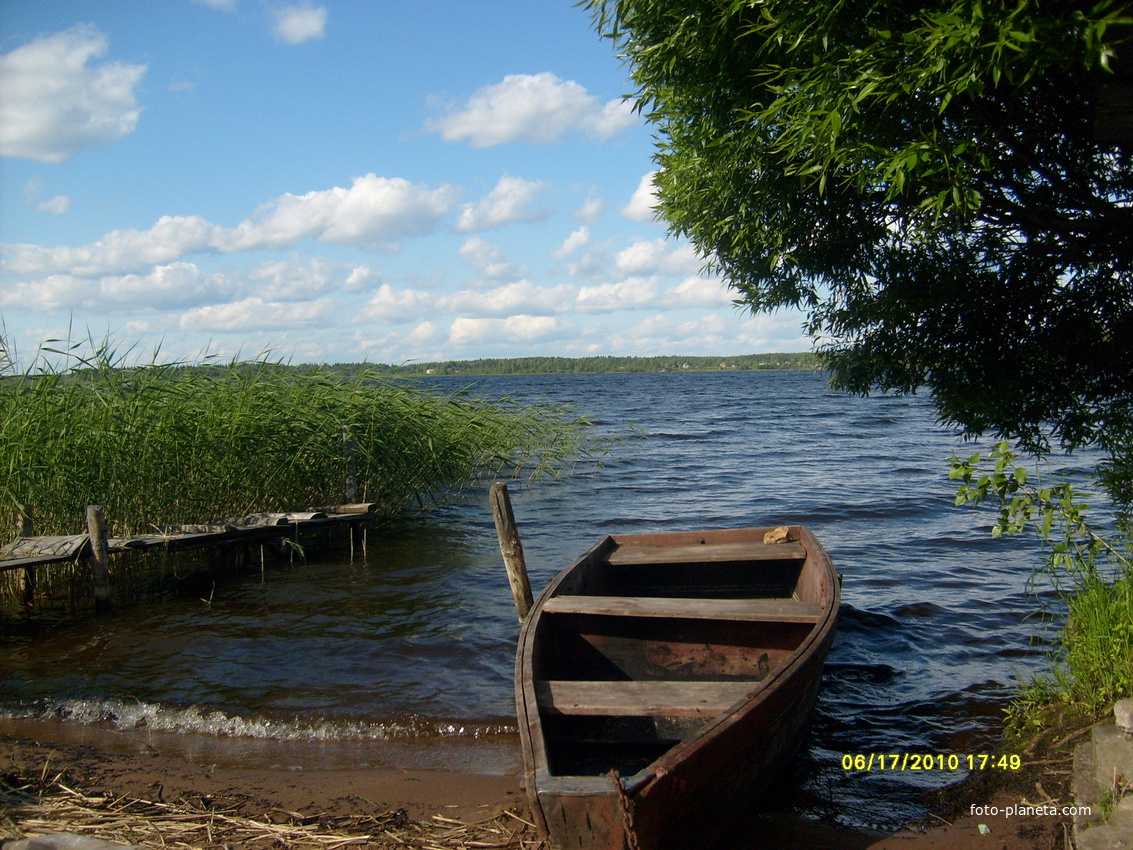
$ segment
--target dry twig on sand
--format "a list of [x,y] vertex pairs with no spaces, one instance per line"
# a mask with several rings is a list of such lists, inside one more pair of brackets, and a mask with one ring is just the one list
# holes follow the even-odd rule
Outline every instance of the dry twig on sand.
[[471,848],[509,848],[513,850],[546,850],[533,828],[517,814],[506,811],[470,823],[439,816],[424,822],[412,820],[403,809],[375,815],[311,816],[278,810],[251,817],[219,802],[181,800],[173,803],[157,802],[129,796],[116,797],[80,791],[63,784],[61,778],[0,776],[0,836],[2,840],[57,833],[71,833],[120,843],[192,850],[231,848],[319,848],[323,850],[342,848],[381,848],[410,847],[428,850],[464,850]]

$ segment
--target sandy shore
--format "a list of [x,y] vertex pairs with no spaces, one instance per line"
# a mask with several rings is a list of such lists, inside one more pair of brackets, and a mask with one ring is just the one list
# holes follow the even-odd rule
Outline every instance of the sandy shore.
[[[199,811],[215,810],[261,823],[320,823],[326,826],[367,817],[373,839],[352,846],[389,847],[406,846],[404,837],[396,840],[388,828],[378,837],[373,824],[415,822],[434,825],[485,823],[479,844],[533,849],[541,847],[533,830],[522,824],[529,816],[519,778],[434,770],[362,769],[336,770],[286,770],[200,764],[156,751],[122,753],[81,743],[39,740],[9,735],[0,737],[0,776],[4,782],[0,838],[44,832],[42,812],[29,803],[30,795],[59,793],[58,786],[109,801],[128,797],[156,804],[177,803]],[[938,815],[931,829],[909,829],[893,835],[860,832],[769,814],[745,818],[718,846],[718,850],[768,848],[779,850],[957,850],[1028,850],[1063,847],[1063,817],[1006,817],[1006,805],[1039,802],[1045,787],[1041,785],[1027,794],[1021,776],[1017,788],[968,794],[975,804],[999,806],[1000,816]],[[265,846],[262,840],[245,843],[229,841],[188,846]],[[466,844],[439,844],[431,837],[432,846],[477,846]],[[968,802],[953,800],[949,807],[966,806]],[[507,844],[498,843],[506,831]]]

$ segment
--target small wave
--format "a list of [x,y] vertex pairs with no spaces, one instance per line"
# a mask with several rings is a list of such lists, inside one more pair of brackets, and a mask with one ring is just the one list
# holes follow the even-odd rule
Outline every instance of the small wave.
[[283,741],[403,741],[426,738],[480,739],[516,733],[516,727],[503,723],[454,723],[411,715],[394,721],[375,722],[317,719],[312,720],[296,719],[287,721],[261,717],[241,717],[193,706],[182,708],[138,701],[72,699],[68,700],[49,700],[19,709],[0,709],[0,715],[26,719],[53,719],[92,725],[108,725],[118,730],[145,729],[182,734]]

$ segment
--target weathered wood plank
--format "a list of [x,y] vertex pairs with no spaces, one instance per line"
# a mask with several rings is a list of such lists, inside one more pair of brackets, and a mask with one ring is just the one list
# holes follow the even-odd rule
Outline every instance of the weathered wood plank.
[[22,537],[4,546],[0,551],[0,557],[7,558],[25,557],[72,558],[77,556],[90,540],[87,534],[78,535]]
[[621,546],[609,554],[608,561],[613,566],[745,561],[790,560],[805,560],[807,550],[798,542],[786,542],[773,544],[751,541],[744,542],[658,546]]
[[555,680],[535,682],[536,696],[540,709],[552,714],[575,715],[636,716],[708,716],[717,715],[761,688],[761,683],[750,681],[718,681],[696,682],[666,681],[575,681]]
[[815,623],[821,619],[822,607],[792,599],[710,599],[563,595],[551,598],[545,602],[543,610],[549,613],[564,614],[587,614],[607,616],[653,617],[764,622]]

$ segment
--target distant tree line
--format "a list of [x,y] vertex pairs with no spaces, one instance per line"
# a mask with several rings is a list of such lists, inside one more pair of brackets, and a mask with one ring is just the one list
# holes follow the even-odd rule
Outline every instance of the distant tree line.
[[737,355],[733,356],[665,356],[643,357],[626,356],[560,357],[539,356],[429,362],[408,362],[398,365],[357,363],[336,365],[328,368],[346,373],[365,370],[389,375],[408,376],[543,374],[591,374],[629,372],[812,370],[820,368],[818,356],[811,352]]

